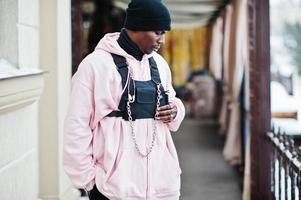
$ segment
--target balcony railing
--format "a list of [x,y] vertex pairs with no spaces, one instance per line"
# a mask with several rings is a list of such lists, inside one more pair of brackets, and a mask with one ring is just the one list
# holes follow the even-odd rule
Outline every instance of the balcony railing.
[[301,147],[296,145],[294,140],[292,136],[287,134],[280,128],[274,128],[267,134],[269,139],[272,144],[271,165],[271,190],[275,199],[278,200],[297,200],[295,199],[301,200]]

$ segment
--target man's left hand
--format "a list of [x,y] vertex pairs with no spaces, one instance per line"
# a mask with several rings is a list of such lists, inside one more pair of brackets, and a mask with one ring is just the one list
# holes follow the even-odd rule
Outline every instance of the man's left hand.
[[156,111],[156,119],[159,120],[160,120],[165,123],[169,123],[169,122],[173,121],[177,114],[177,108],[175,104],[171,102],[167,105],[159,107]]

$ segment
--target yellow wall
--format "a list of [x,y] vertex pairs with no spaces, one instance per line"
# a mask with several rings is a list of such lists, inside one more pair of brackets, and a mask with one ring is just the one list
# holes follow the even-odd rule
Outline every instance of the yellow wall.
[[191,73],[200,71],[208,68],[208,46],[209,36],[207,27],[197,27],[199,28],[187,29],[174,29],[166,34],[166,42],[164,46],[161,50],[161,54],[162,54],[169,64],[172,72],[173,78],[173,82],[174,86],[182,87],[186,84],[187,79]]

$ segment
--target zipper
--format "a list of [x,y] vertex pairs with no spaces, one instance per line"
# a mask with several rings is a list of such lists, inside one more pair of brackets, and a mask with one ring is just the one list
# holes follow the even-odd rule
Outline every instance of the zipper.
[[[145,199],[147,200],[149,195],[149,159],[150,153],[146,158],[146,197]],[[146,143],[146,147],[147,153],[149,149],[148,150],[149,146],[148,148],[149,142],[148,143],[149,139],[149,131],[147,131],[146,140],[145,145]]]
[[146,200],[148,199],[149,189],[149,156],[147,156],[146,159],[146,169],[147,167],[146,176],[147,185],[146,190]]

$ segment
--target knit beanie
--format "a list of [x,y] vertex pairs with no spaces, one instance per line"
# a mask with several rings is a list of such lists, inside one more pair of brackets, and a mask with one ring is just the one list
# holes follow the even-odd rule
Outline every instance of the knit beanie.
[[127,29],[134,31],[163,31],[170,30],[171,26],[171,20],[169,12],[167,8],[161,1],[162,0],[132,0],[129,4],[127,9],[126,12],[126,17],[124,27]]

